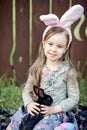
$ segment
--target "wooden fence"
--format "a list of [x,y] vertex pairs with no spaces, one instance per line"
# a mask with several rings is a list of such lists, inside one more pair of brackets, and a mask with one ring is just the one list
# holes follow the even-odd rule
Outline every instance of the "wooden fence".
[[83,68],[87,59],[87,13],[86,0],[0,0],[0,76],[4,75],[2,74],[7,74],[8,77],[11,77],[16,78],[18,83],[21,84],[25,82],[27,78],[27,74],[29,66],[30,65],[35,61],[37,54],[39,43],[40,43],[42,34],[46,26],[39,20],[39,16],[43,14],[52,13],[53,13],[57,14],[60,18],[66,10],[70,7],[75,4],[80,4],[84,6],[85,11],[83,16],[71,27],[73,35],[73,42],[72,57],[75,63],[76,66],[78,61],[80,61],[81,67],[82,68]]

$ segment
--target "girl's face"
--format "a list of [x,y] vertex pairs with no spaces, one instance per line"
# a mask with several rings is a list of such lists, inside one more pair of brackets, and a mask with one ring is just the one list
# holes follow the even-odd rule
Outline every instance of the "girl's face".
[[48,39],[43,42],[43,46],[45,55],[47,59],[47,61],[51,61],[56,62],[54,61],[59,61],[65,52],[66,52],[67,48],[67,38],[64,32],[60,33],[58,33],[52,36]]

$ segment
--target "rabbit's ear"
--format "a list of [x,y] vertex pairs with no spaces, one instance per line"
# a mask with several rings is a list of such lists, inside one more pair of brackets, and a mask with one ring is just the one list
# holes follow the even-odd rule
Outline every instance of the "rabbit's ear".
[[33,89],[36,95],[38,95],[40,97],[44,97],[44,90],[36,86],[33,86]]
[[35,86],[33,86],[33,89],[36,95],[38,95],[39,91],[39,87]]
[[40,88],[39,91],[39,97],[44,97],[44,90]]
[[54,14],[48,14],[46,15],[42,15],[40,16],[40,20],[44,22],[44,24],[48,26],[49,25],[53,25],[58,23],[59,22],[59,18]]
[[61,23],[67,27],[69,27],[71,25],[80,18],[84,11],[84,9],[81,5],[77,4],[79,5],[75,5],[73,6],[65,12],[63,16],[61,17],[60,22]]

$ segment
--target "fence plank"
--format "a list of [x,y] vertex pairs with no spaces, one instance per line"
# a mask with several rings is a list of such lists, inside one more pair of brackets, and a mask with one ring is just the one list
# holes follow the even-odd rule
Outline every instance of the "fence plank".
[[68,8],[69,8],[70,4],[70,0],[67,0],[67,2],[64,2],[64,0],[59,0],[61,1],[56,0],[56,1],[53,0],[53,6],[52,4],[53,9],[52,7],[52,13],[56,14],[60,19],[61,17]]
[[[84,16],[85,18],[80,27],[80,28],[79,32],[78,32],[82,40],[83,41],[78,41],[75,37],[73,33],[73,35],[74,39],[73,37],[73,58],[75,65],[76,66],[77,66],[77,62],[80,61],[80,68],[82,73],[84,74],[84,71],[86,74],[87,66],[87,62],[86,64],[87,60],[87,34],[86,36],[87,31],[84,30],[87,29],[87,12],[86,1],[82,0],[73,0],[72,4],[74,5],[77,4],[81,4],[84,8]],[[72,33],[79,22],[79,19],[72,27]]]
[[2,74],[7,74],[8,76],[12,76],[11,69],[9,62],[9,57],[11,49],[12,43],[12,19],[11,14],[12,8],[11,4],[12,6],[12,1],[10,0],[6,1],[0,0],[0,76],[4,75]]
[[39,17],[40,15],[49,13],[49,1],[48,0],[40,1],[42,0],[37,0],[37,3],[36,0],[33,0],[33,22],[32,20],[33,24],[33,29],[32,44],[32,62],[35,61],[37,55],[38,49],[38,47],[42,38],[42,34],[44,29],[45,29],[46,26],[39,20]]
[[[29,1],[27,0],[17,0],[16,3],[16,49],[14,59],[14,67],[17,73],[17,79],[20,84],[20,82],[23,83],[26,79],[27,73],[29,65],[29,27],[28,29],[29,23]],[[22,62],[18,62],[20,61],[18,59],[21,57],[20,56],[23,58]]]

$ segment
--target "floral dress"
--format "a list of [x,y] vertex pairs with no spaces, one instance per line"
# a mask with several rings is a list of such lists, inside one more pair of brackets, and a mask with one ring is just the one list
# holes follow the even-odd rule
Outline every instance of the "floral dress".
[[[78,130],[78,126],[74,115],[71,111],[76,104],[77,106],[77,104],[79,100],[79,92],[78,85],[75,74],[74,73],[73,68],[71,71],[69,77],[72,76],[73,80],[73,81],[69,79],[66,77],[66,73],[69,67],[69,65],[68,64],[64,62],[64,63],[60,65],[56,71],[51,71],[46,65],[44,68],[42,72],[41,82],[40,83],[40,87],[44,89],[45,93],[50,95],[53,99],[52,107],[53,106],[58,105],[58,104],[62,107],[63,111],[62,113],[51,114],[45,117],[37,123],[33,130]],[[19,109],[14,115],[12,119],[10,124],[12,129],[13,130],[19,130],[19,128],[21,121],[23,118],[27,113],[26,109],[23,113],[21,106]],[[25,107],[26,106],[28,102],[28,99],[30,103],[31,97],[29,97],[28,84],[27,82],[26,87],[25,85],[27,92],[26,90],[23,94],[23,99]],[[67,96],[68,94],[68,98]]]

